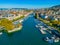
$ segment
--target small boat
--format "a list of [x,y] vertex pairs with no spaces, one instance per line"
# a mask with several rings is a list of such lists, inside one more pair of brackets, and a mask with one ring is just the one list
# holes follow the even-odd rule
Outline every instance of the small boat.
[[38,27],[38,25],[35,26]]
[[60,40],[59,38],[51,37],[44,37],[43,40],[50,43],[59,42]]
[[59,42],[59,38],[58,38],[53,41],[55,42]]
[[45,37],[44,40],[47,41],[49,40],[49,37]]
[[55,39],[54,42],[59,42],[59,40]]
[[0,32],[0,36],[1,35],[4,33]]
[[55,37],[50,37],[53,39],[55,39]]
[[45,37],[44,39],[43,37],[43,40],[49,43],[53,43],[55,41],[49,37]]
[[39,23],[38,25],[40,25]]
[[51,39],[48,37],[44,37],[43,40],[45,41],[49,41]]
[[40,29],[40,30],[42,34],[46,34],[46,32],[45,31]]
[[40,24],[39,24],[37,25],[36,26],[36,27],[40,27]]
[[22,20],[19,21],[20,23],[24,21]]

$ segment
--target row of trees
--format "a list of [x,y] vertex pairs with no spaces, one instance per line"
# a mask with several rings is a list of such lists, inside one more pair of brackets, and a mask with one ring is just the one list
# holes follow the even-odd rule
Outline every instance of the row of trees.
[[60,21],[56,20],[52,20],[54,21],[49,21],[53,24],[51,25],[54,26],[54,27],[59,29],[60,31]]
[[[50,18],[44,19],[43,20],[40,16],[40,20],[41,20],[48,25],[53,26],[53,27],[58,29],[59,31],[60,29],[60,21],[58,20],[51,20]],[[37,13],[36,12],[34,17],[37,19],[38,15],[37,17]]]

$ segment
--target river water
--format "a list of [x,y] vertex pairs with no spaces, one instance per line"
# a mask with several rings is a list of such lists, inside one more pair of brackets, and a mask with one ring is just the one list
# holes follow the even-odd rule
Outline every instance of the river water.
[[[46,35],[42,35],[40,31],[39,32],[39,28],[38,30],[35,26],[37,22],[37,21],[33,16],[33,14],[31,14],[31,15],[24,19],[23,24],[23,29],[22,27],[21,31],[16,32],[10,35],[6,34],[8,33],[2,33],[4,34],[0,35],[0,45],[51,45],[48,43],[43,41],[42,38],[43,37]],[[52,45],[60,45],[60,43],[55,43]]]

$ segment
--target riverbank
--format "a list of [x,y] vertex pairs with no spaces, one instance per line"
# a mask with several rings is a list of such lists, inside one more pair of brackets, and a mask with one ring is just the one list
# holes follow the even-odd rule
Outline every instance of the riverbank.
[[[17,28],[12,29],[14,30],[9,30],[6,32],[11,33],[21,30],[23,26],[22,25]],[[20,22],[21,24],[25,17],[26,18],[28,15],[29,17],[29,14],[33,13],[31,12],[26,14],[24,15],[26,16],[22,16],[22,17],[15,20],[13,22],[18,20],[21,19],[19,22]]]
[[[6,25],[6,27],[4,31],[6,30],[7,33],[12,33],[21,30],[23,26],[22,26],[22,22],[24,21],[25,18],[29,16],[29,14],[31,14],[32,12],[30,12],[24,15],[24,16],[19,17],[11,21],[12,24],[13,24],[13,26],[11,26],[8,23],[5,24]],[[7,24],[9,25],[8,27]],[[8,22],[5,20],[6,22]],[[10,29],[11,27],[12,29]],[[10,21],[10,20],[9,20]],[[21,24],[21,25],[20,24]],[[10,27],[9,26],[10,26]]]
[[26,14],[19,17],[19,16],[16,18],[12,20],[12,22],[17,21],[17,20],[27,18],[25,17],[29,16],[29,14],[33,13],[31,12],[30,12]]
[[[32,17],[33,15],[32,13],[31,17],[26,17],[29,19],[25,19],[27,20],[23,22],[23,29],[22,29],[18,32],[13,34],[13,35],[8,34],[7,36],[6,33],[3,33],[1,37],[0,35],[0,44],[3,45],[48,45],[50,44],[42,40],[43,37],[45,37],[45,35],[42,35],[40,31],[39,33],[39,30],[35,27],[34,26],[36,25],[37,21],[36,22],[34,17]],[[54,43],[55,45],[59,45],[60,43],[59,41],[58,43]],[[51,36],[49,34],[46,35]],[[44,26],[44,25],[43,24],[43,26]],[[21,32],[20,33],[20,31],[21,31]]]
[[55,28],[52,24],[51,22],[50,24],[50,21],[45,20],[41,18],[38,19],[43,22],[54,29],[60,32],[58,28]]
[[19,26],[21,27],[15,28],[12,30],[7,30],[8,33],[12,33],[18,31],[22,29],[22,26]]

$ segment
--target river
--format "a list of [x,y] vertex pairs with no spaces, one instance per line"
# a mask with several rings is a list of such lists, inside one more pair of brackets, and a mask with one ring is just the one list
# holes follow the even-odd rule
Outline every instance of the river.
[[[39,32],[39,28],[38,30],[35,26],[36,25],[38,20],[36,20],[33,16],[33,14],[30,14],[23,22],[23,24],[22,22],[23,28],[22,27],[21,31],[16,32],[10,35],[6,34],[8,33],[2,33],[4,34],[0,35],[0,45],[50,45],[50,44],[42,40],[42,36],[43,37],[46,35],[42,35],[40,31]],[[60,43],[55,43],[52,45],[60,45]]]

